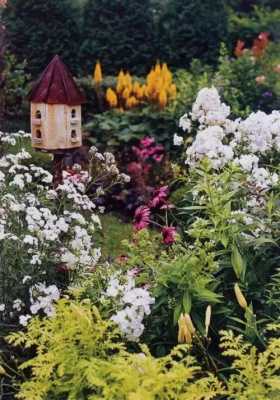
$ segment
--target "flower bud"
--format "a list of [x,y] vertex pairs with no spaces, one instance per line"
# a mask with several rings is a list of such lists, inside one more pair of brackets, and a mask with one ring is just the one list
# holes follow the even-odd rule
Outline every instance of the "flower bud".
[[247,302],[244,296],[239,287],[238,283],[235,283],[234,288],[235,295],[238,302],[241,308],[246,309],[248,305],[247,306]]
[[205,334],[207,338],[208,334],[211,318],[211,311],[212,313],[211,305],[208,305],[206,310],[205,317]]
[[195,332],[195,328],[192,322],[191,318],[189,314],[185,314],[184,316],[186,323],[188,329],[192,336]]
[[178,343],[189,343],[189,345],[192,341],[192,337],[191,334],[188,329],[186,322],[186,321],[183,314],[181,314],[179,319],[178,322]]

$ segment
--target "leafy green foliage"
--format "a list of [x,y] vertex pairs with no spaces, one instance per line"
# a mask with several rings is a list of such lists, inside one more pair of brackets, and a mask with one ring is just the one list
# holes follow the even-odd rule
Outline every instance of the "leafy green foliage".
[[78,54],[79,44],[79,28],[77,22],[77,17],[75,8],[69,0],[62,0],[58,1],[54,0],[45,1],[39,0],[10,0],[3,13],[3,17],[9,34],[9,41],[11,49],[21,63],[26,59],[28,70],[34,77],[41,72],[51,60],[55,54],[59,54],[73,72],[79,71],[79,58]]
[[[274,109],[277,98],[277,88],[276,90],[277,77],[272,68],[270,57],[265,56],[262,60],[253,58],[250,52],[245,53],[244,55],[236,59],[231,58],[226,48],[222,45],[221,49],[218,69],[213,80],[213,84],[219,89],[225,100],[231,107],[233,115],[240,116],[246,116],[251,112],[260,109],[269,112]],[[259,76],[265,76],[265,81],[260,84],[256,83]]]
[[141,73],[153,64],[154,60],[154,31],[152,9],[150,0],[139,1],[129,0],[89,0],[86,5],[84,11],[84,25],[82,49],[82,56],[85,61],[84,66],[89,74],[91,72],[96,61],[100,60],[106,73],[116,73],[122,68]]

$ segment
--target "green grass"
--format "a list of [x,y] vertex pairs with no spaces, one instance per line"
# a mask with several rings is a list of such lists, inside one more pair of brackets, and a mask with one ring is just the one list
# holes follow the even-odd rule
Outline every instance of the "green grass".
[[103,259],[111,260],[115,258],[123,253],[121,244],[122,240],[132,238],[133,229],[132,224],[123,222],[121,218],[114,214],[106,214],[101,216],[102,232],[99,245],[101,246]]

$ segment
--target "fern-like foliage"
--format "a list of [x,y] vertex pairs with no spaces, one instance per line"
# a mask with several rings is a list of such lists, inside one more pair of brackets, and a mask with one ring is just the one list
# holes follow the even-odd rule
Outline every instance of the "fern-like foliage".
[[37,351],[35,357],[22,364],[20,368],[24,370],[31,368],[32,378],[21,385],[17,398],[24,400],[65,400],[92,400],[96,399],[113,400],[171,400],[175,399],[188,400],[210,400],[223,393],[223,389],[217,378],[210,374],[203,373],[193,357],[187,354],[188,349],[184,346],[180,346],[174,349],[172,353],[162,358],[153,358],[144,345],[141,353],[129,353],[121,342],[118,330],[111,322],[102,320],[97,309],[87,301],[80,302],[63,299],[58,302],[55,317],[47,319],[34,318],[30,323],[26,333],[14,333],[7,338],[10,343],[27,347],[35,346]]
[[[227,332],[223,331],[222,333],[221,346],[224,350],[224,356],[233,357],[232,367],[233,371],[227,383],[227,400],[276,400],[280,399],[280,338],[274,336],[268,340],[267,348],[262,352],[258,352],[256,348],[244,340],[242,336],[234,336],[232,331]],[[269,330],[280,331],[280,325],[269,326]]]

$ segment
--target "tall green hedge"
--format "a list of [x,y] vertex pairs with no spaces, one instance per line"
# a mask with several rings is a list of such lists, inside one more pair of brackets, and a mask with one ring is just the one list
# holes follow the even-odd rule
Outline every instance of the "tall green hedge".
[[150,0],[88,0],[84,10],[84,25],[82,47],[82,53],[83,65],[88,72],[92,71],[94,63],[99,59],[107,73],[116,73],[120,68],[128,69],[133,72],[141,73],[147,70],[151,65],[154,60],[154,35],[153,14]]
[[19,61],[27,60],[28,71],[35,77],[48,63],[55,54],[58,53],[74,72],[78,72],[79,64],[78,52],[80,40],[80,35],[77,20],[77,11],[71,4],[71,0],[9,0],[8,5],[4,11],[3,16],[8,33],[8,37],[10,45],[10,50],[15,53]]
[[215,62],[218,54],[221,41],[227,41],[227,36],[228,16],[226,8],[226,2],[222,0],[169,0],[165,14],[161,18],[159,29],[159,44],[158,51],[160,58],[166,61],[175,67],[185,67],[189,65],[193,58],[199,58],[203,61],[210,62]]

